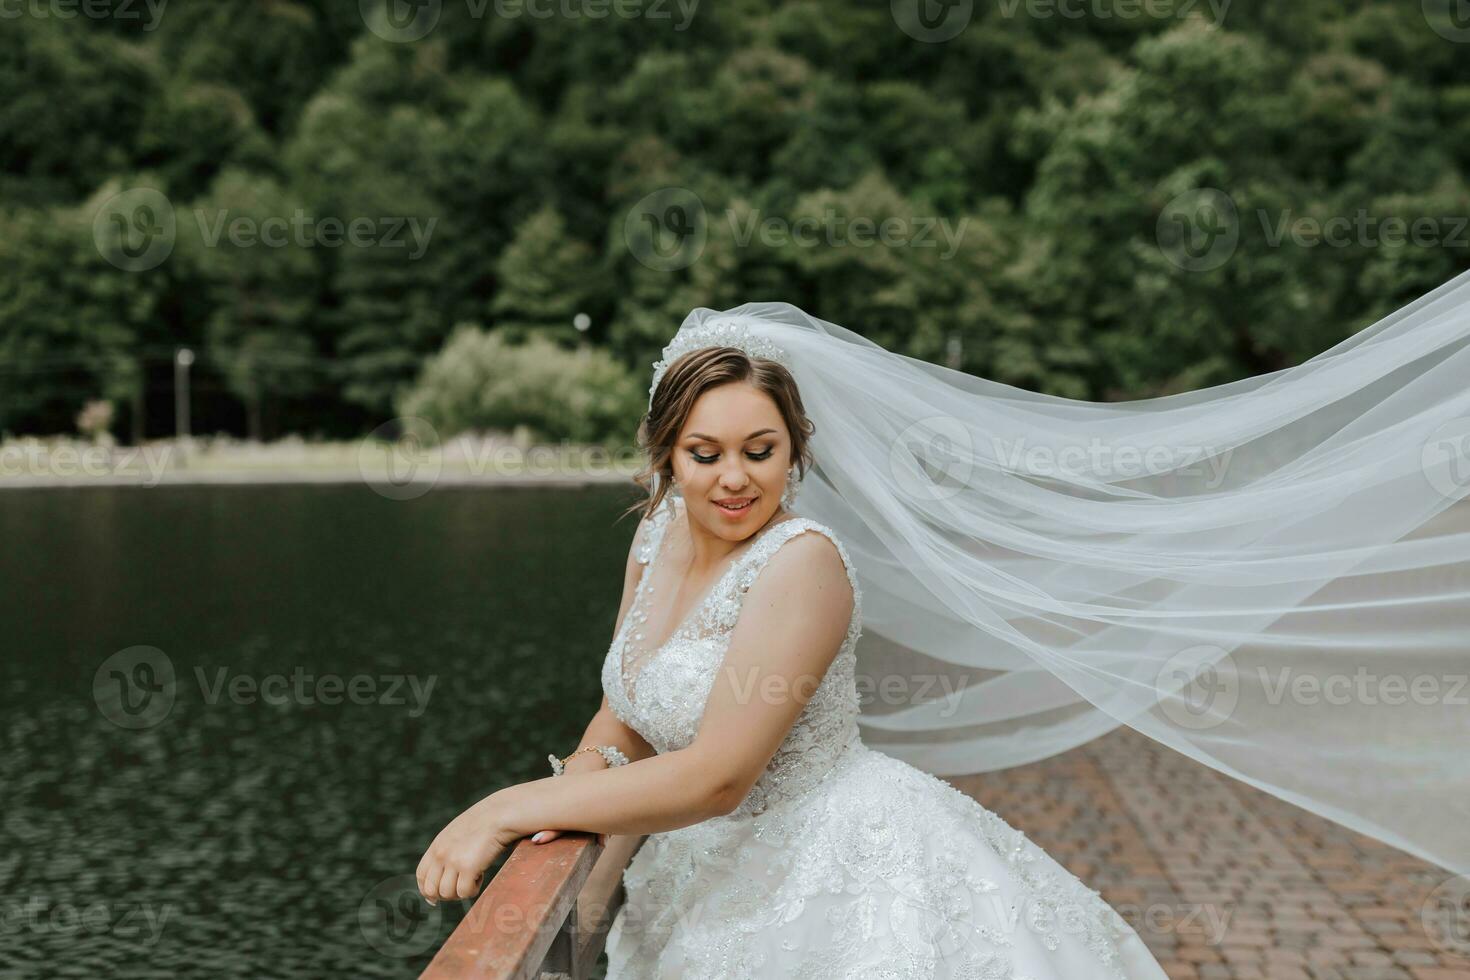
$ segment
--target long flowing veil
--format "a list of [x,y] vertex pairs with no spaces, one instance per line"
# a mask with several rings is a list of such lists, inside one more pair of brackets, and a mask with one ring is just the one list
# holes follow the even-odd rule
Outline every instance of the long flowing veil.
[[725,311],[694,309],[680,330],[727,318],[784,349],[812,421],[814,460],[794,509],[835,529],[858,569],[866,626],[858,647],[865,742],[940,776],[993,771],[1061,753],[1125,724],[1223,773],[1458,873],[1470,872],[1470,399],[1470,285],[1468,272],[1300,366],[1210,389],[1132,402],[1092,403],[1032,393],[903,356],[786,303],[750,303]]

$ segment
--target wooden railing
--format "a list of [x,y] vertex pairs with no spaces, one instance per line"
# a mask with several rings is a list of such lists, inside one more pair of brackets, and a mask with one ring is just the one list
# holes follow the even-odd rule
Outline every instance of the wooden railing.
[[645,838],[611,835],[603,846],[594,834],[567,832],[556,840],[539,845],[523,839],[515,847],[464,918],[421,975],[422,980],[551,980],[556,977],[583,980],[590,974],[604,945],[608,928],[623,900],[621,873]]

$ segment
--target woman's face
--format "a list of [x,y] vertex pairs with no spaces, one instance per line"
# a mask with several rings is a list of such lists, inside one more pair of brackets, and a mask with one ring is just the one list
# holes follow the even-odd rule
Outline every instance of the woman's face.
[[697,399],[676,440],[672,460],[673,476],[680,488],[689,516],[715,535],[730,541],[740,541],[763,526],[777,512],[791,462],[789,435],[782,416],[771,398],[747,382],[732,382],[709,389]]

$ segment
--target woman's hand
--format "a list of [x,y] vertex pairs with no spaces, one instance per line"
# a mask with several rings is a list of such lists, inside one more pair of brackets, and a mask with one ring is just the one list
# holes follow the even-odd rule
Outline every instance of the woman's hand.
[[436,905],[440,899],[471,898],[479,893],[484,870],[519,837],[506,828],[496,796],[492,794],[464,811],[439,832],[419,862],[416,875],[420,892],[430,904]]

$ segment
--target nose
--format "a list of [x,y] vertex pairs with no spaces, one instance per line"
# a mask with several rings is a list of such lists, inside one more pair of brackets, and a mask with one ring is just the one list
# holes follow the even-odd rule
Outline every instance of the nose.
[[737,461],[722,470],[719,481],[721,487],[732,492],[737,492],[743,489],[748,483],[748,477],[742,464]]

